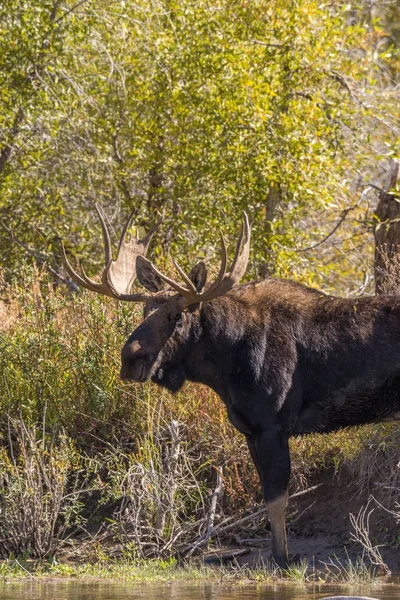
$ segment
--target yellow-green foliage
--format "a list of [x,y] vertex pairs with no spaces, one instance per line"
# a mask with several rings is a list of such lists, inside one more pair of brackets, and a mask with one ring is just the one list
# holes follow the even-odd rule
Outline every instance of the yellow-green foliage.
[[[396,31],[389,18],[371,21],[367,9],[339,3],[322,3],[315,0],[216,0],[139,0],[133,3],[118,0],[85,2],[42,0],[4,0],[0,7],[0,215],[23,242],[59,260],[57,237],[69,235],[67,248],[98,263],[101,259],[95,219],[91,219],[94,199],[104,204],[117,230],[125,215],[135,208],[138,226],[154,222],[158,213],[165,212],[165,230],[156,239],[154,255],[158,259],[170,250],[181,253],[184,266],[200,256],[210,258],[218,252],[216,229],[221,228],[230,239],[236,231],[241,210],[247,209],[253,223],[253,255],[249,271],[289,275],[312,284],[343,288],[360,284],[368,250],[365,234],[370,223],[369,196],[361,199],[354,183],[360,168],[375,162],[379,156],[395,156],[398,151],[396,79],[389,83],[385,73],[396,65],[388,46],[386,28]],[[3,263],[17,272],[22,248],[4,238],[0,245]],[[320,241],[347,209],[346,222],[331,241],[314,252],[298,252]]]

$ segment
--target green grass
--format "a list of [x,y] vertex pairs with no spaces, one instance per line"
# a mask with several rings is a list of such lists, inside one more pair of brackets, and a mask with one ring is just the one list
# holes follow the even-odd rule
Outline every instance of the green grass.
[[290,564],[284,571],[284,576],[293,581],[299,583],[304,583],[307,581],[307,577],[309,572],[309,567],[307,559],[301,559],[300,562]]
[[0,562],[0,577],[6,580],[29,579],[47,580],[57,578],[98,579],[124,580],[131,582],[186,582],[208,581],[212,582],[231,581],[276,581],[281,579],[282,573],[275,568],[259,567],[252,569],[247,567],[231,566],[209,566],[196,562],[180,565],[173,559],[168,560],[126,561],[101,562],[77,564],[54,561],[27,561],[11,559]]
[[56,579],[103,580],[125,581],[130,583],[173,582],[248,583],[312,585],[334,584],[349,587],[375,583],[379,579],[376,571],[366,566],[361,557],[353,562],[349,560],[344,564],[335,558],[321,570],[310,566],[306,560],[282,570],[271,562],[259,562],[254,566],[240,565],[234,562],[228,565],[209,566],[196,561],[180,565],[175,559],[163,560],[132,561],[128,560],[102,561],[87,563],[60,562],[54,559],[50,561],[36,561],[9,559],[0,562],[0,578],[6,581],[27,580],[48,581]]

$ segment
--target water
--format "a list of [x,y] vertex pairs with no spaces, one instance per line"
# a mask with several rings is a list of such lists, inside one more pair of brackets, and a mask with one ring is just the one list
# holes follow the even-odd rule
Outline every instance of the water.
[[327,596],[336,595],[356,594],[370,596],[379,600],[400,600],[400,581],[390,584],[379,584],[348,589],[336,586],[312,587],[281,585],[270,586],[263,585],[193,584],[174,583],[168,584],[131,584],[109,583],[100,581],[92,582],[69,581],[65,582],[56,581],[43,583],[24,582],[18,583],[6,583],[0,584],[0,600],[7,600],[184,600],[318,600]]

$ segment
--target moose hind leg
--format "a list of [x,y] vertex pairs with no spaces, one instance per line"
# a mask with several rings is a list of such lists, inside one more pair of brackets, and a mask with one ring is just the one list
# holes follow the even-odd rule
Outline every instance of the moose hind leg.
[[279,567],[286,568],[288,561],[288,557],[285,522],[285,513],[288,495],[287,491],[290,477],[290,458],[287,437],[281,432],[280,428],[276,427],[260,434],[255,439],[255,446],[257,457],[257,465],[261,476],[262,490],[270,521],[272,537],[272,556]]

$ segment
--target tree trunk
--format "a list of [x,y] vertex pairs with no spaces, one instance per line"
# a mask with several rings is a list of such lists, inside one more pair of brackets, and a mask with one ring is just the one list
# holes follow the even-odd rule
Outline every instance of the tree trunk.
[[393,161],[390,166],[390,176],[387,191],[383,190],[379,192],[379,201],[375,213],[374,233],[375,241],[375,258],[374,262],[375,280],[375,288],[376,294],[387,293],[398,293],[400,288],[400,197],[391,191],[395,187],[399,173],[399,162]]
[[[275,217],[277,207],[278,207],[281,202],[281,191],[279,185],[271,184],[267,196],[265,208],[265,237],[269,237],[272,232],[272,224]],[[266,260],[259,265],[258,272],[261,279],[265,278],[271,275],[272,267],[271,261]]]

